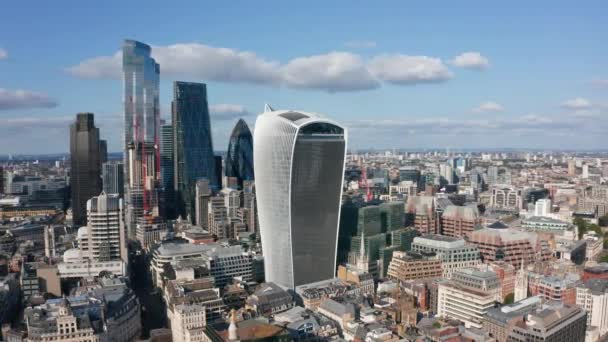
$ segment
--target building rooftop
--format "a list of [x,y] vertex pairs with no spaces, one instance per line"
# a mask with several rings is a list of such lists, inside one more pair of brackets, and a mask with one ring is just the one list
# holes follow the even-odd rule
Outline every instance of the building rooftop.
[[508,323],[512,319],[518,317],[522,317],[526,314],[531,312],[542,304],[542,300],[540,296],[533,296],[509,305],[505,305],[499,308],[492,308],[486,313],[486,317],[490,320],[500,322],[504,324]]
[[594,294],[600,295],[605,293],[608,292],[608,279],[591,279],[587,281],[586,281],[583,286],[588,289]]
[[586,267],[583,271],[591,273],[595,274],[608,273],[608,263],[599,263],[598,265],[590,267]]
[[454,205],[450,205],[443,211],[442,217],[456,219],[456,218],[468,220],[475,220],[479,218],[479,211],[476,205],[458,206]]

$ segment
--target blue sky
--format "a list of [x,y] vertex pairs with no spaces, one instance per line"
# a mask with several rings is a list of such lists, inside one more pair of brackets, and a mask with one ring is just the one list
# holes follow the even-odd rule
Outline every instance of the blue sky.
[[320,112],[350,128],[350,146],[356,148],[476,148],[521,147],[552,149],[589,148],[608,148],[604,135],[608,130],[608,87],[607,2],[598,1],[574,2],[558,1],[464,2],[414,1],[311,1],[301,2],[267,1],[215,2],[205,1],[106,1],[102,2],[9,0],[3,3],[0,13],[0,154],[63,152],[68,150],[67,126],[77,112],[93,111],[111,151],[120,151],[121,91],[119,51],[123,38],[137,39],[153,46],[153,53],[161,65],[161,114],[168,118],[174,80],[207,82],[216,150],[225,150],[229,132],[239,116],[244,116],[251,127],[266,101],[276,108]]

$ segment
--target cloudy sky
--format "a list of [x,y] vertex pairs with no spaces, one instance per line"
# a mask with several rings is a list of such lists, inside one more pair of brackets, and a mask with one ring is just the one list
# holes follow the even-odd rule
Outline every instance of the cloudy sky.
[[252,127],[265,102],[281,109],[298,109],[322,113],[348,126],[351,148],[477,148],[522,147],[552,149],[608,149],[608,46],[606,42],[608,30],[608,4],[604,1],[544,1],[476,2],[394,1],[372,2],[334,1],[175,1],[105,1],[101,2],[20,0],[4,2],[0,11],[0,154],[64,152],[68,150],[68,125],[77,112],[94,112],[103,137],[109,141],[109,150],[119,152],[122,116],[120,46],[125,37],[153,45],[153,54],[161,68],[161,116],[168,118],[174,80],[206,82],[208,87],[215,150],[225,150],[229,133],[238,118],[243,116]]

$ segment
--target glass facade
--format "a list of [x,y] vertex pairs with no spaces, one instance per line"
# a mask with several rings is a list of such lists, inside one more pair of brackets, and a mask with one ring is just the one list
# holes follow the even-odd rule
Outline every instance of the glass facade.
[[70,171],[71,201],[73,216],[73,224],[77,226],[85,225],[87,221],[86,208],[86,204],[89,199],[98,195],[102,188],[101,179],[101,163],[100,148],[99,129],[95,127],[94,120],[94,115],[91,113],[78,113],[75,121],[70,127],[70,153],[71,167]]
[[382,232],[388,232],[396,230],[403,228],[405,223],[405,219],[404,215],[405,207],[403,202],[395,202],[391,203],[384,203],[379,206],[381,217],[381,226]]
[[243,181],[254,179],[253,159],[253,139],[249,128],[243,119],[239,119],[231,134],[225,163],[225,175],[228,177],[233,177],[237,179],[239,189],[242,189],[243,185]]
[[306,126],[299,131],[295,144],[292,167],[291,190],[291,205],[292,251],[295,285],[304,284],[334,277],[335,271],[336,252],[337,238],[337,228],[339,207],[336,203],[342,188],[345,142],[342,129],[336,126],[323,123],[323,125],[315,124],[317,131]]
[[161,204],[163,215],[168,219],[172,219],[176,218],[174,182],[174,169],[173,126],[169,124],[163,124],[160,129],[160,160],[162,193]]
[[119,162],[107,162],[103,164],[102,172],[103,186],[103,191],[107,194],[118,194],[122,198],[124,194],[124,165]]
[[338,227],[347,136],[342,128],[321,118],[315,114],[289,111],[271,111],[258,116],[254,133],[254,143],[256,196],[265,269],[266,280],[288,288],[312,282],[328,279],[335,276]]
[[359,209],[358,216],[357,236],[359,236],[363,233],[368,236],[379,234],[382,232],[380,207],[376,206],[367,206]]
[[218,186],[212,140],[207,98],[206,85],[201,83],[174,82],[174,97],[172,111],[173,118],[175,180],[174,181],[178,206],[178,214],[185,218],[189,216],[193,221],[195,217],[195,189],[196,181],[200,178],[206,178],[212,181],[211,187],[217,190]]
[[124,77],[123,81],[124,93],[123,103],[125,116],[124,128],[125,147],[135,141],[142,141],[152,143],[156,142],[160,114],[159,103],[159,80],[160,68],[153,58],[150,57],[151,49],[148,45],[132,40],[125,40],[123,46],[123,71]]
[[157,189],[160,173],[157,167],[159,163],[158,138],[160,119],[159,92],[160,67],[151,56],[151,49],[148,45],[132,40],[124,40],[123,45],[123,98],[124,120],[124,152],[125,204],[127,211],[127,217],[126,221],[130,237],[134,237],[135,226],[138,218],[144,215],[146,210],[151,210],[158,207]]

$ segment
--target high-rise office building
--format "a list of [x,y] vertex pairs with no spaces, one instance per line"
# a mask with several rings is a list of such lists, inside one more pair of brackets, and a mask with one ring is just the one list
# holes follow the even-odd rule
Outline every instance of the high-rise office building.
[[203,178],[196,181],[196,193],[195,206],[196,210],[195,214],[196,224],[206,229],[208,229],[209,200],[212,194],[210,186],[208,179]]
[[217,184],[218,186],[222,184],[223,167],[222,156],[220,155],[216,155],[214,156],[215,176],[215,181],[211,180],[211,184]]
[[254,180],[253,157],[253,139],[249,128],[243,119],[239,119],[231,134],[226,158],[225,162],[226,166],[226,177],[236,178],[238,184],[238,188],[241,189],[245,180]]
[[107,141],[105,140],[100,140],[99,148],[100,152],[100,164],[102,165],[108,161]]
[[[123,201],[115,194],[107,194],[102,192],[99,196],[92,197],[87,203],[87,209],[88,221],[86,235],[85,239],[81,240],[81,245],[86,244],[85,252],[91,260],[100,261],[122,260],[126,265],[127,261],[127,252],[126,241],[123,218]],[[82,250],[84,246],[80,246]]]
[[534,215],[537,216],[548,216],[552,211],[552,204],[550,199],[540,199],[536,201]]
[[124,164],[120,162],[105,162],[102,167],[102,175],[103,191],[108,194],[118,194],[122,199],[124,195]]
[[4,170],[2,166],[0,166],[0,194],[4,194]]
[[70,179],[73,217],[73,224],[81,226],[86,224],[86,202],[92,197],[98,195],[101,189],[101,169],[99,129],[94,125],[94,115],[91,113],[78,113],[76,120],[70,127],[70,141],[71,169]]
[[584,164],[582,167],[582,173],[581,177],[584,179],[590,178],[589,177],[589,166],[588,164]]
[[175,193],[174,184],[174,150],[173,146],[174,142],[173,135],[173,126],[170,124],[163,124],[160,128],[160,157],[161,179],[162,193],[161,204],[163,215],[168,219],[174,219],[176,216]]
[[568,175],[571,176],[575,176],[576,174],[576,161],[572,159],[569,159],[567,163],[568,169]]
[[146,215],[155,215],[158,210],[158,191],[160,174],[159,140],[160,109],[159,102],[159,81],[160,67],[151,56],[151,49],[148,45],[132,40],[125,40],[122,47],[123,59],[123,74],[124,138],[124,166],[127,220],[126,221],[130,238],[134,238],[137,219]]
[[292,111],[273,111],[267,106],[268,111],[257,117],[254,142],[256,190],[262,245],[265,261],[266,280],[290,288],[300,285],[334,277],[336,268],[337,236],[347,139],[347,131],[335,122],[323,118],[316,114]]
[[217,188],[215,164],[207,99],[206,85],[201,83],[174,82],[174,98],[172,108],[172,117],[174,137],[175,175],[174,183],[178,201],[178,212],[183,217],[189,217],[193,221],[195,217],[195,185],[198,178],[209,178],[212,189]]

